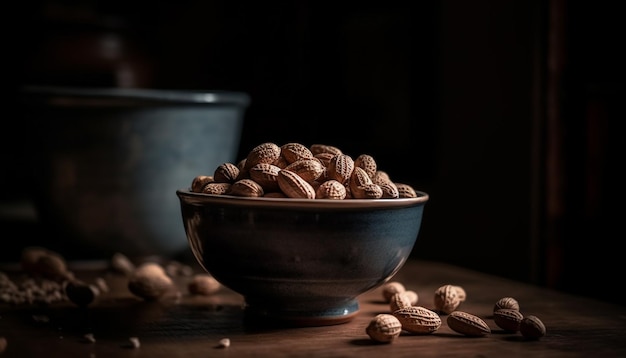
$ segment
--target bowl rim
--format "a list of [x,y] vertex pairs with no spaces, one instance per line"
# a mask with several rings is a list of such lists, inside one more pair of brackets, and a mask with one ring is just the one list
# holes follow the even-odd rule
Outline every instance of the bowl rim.
[[222,195],[192,192],[190,188],[176,189],[176,193],[182,202],[189,204],[211,204],[241,207],[268,208],[302,209],[307,210],[330,209],[338,210],[349,209],[389,209],[409,207],[423,205],[429,200],[429,195],[425,192],[416,190],[417,198],[375,199],[345,199],[341,200],[331,199],[309,199],[287,198],[253,197],[244,197],[221,194]]
[[81,87],[38,85],[26,85],[21,88],[23,96],[34,103],[41,102],[53,105],[67,105],[68,100],[73,105],[88,105],[93,101],[101,101],[95,103],[111,103],[115,104],[142,103],[175,104],[216,105],[223,105],[230,104],[245,107],[250,104],[250,96],[245,92],[222,90],[194,90],[172,89],[140,88],[108,87]]

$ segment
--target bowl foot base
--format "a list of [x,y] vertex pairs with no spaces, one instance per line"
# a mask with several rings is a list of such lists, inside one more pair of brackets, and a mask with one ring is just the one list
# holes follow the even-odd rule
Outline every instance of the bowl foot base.
[[251,324],[262,324],[267,326],[267,324],[283,326],[294,326],[301,327],[324,326],[342,324],[349,322],[359,313],[359,305],[358,300],[354,299],[335,306],[316,309],[299,308],[297,309],[272,306],[256,303],[252,303],[247,300],[244,309],[245,320]]

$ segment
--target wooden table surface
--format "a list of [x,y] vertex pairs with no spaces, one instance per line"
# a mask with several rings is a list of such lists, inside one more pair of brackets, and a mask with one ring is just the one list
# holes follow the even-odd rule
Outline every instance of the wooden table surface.
[[[413,335],[404,333],[391,344],[376,344],[365,332],[365,328],[375,314],[389,312],[388,305],[383,302],[381,287],[360,296],[360,312],[351,322],[337,325],[318,327],[282,327],[250,322],[244,318],[243,297],[225,288],[209,297],[190,296],[184,288],[180,297],[169,296],[157,302],[145,302],[128,293],[125,276],[100,269],[78,269],[73,272],[80,278],[103,277],[110,289],[84,310],[66,301],[43,306],[30,304],[14,305],[0,302],[0,336],[5,338],[7,344],[1,357],[265,357],[501,357],[626,357],[626,307],[574,296],[468,270],[438,262],[408,261],[393,279],[419,294],[419,305],[432,309],[434,291],[443,284],[460,285],[467,291],[467,299],[457,309],[477,315],[485,320],[493,331],[486,336],[477,338],[465,337],[451,330],[442,315],[443,325],[431,335]],[[519,301],[522,314],[538,316],[547,327],[547,335],[535,341],[525,340],[520,333],[505,333],[493,323],[492,310],[495,302],[502,297],[514,297]],[[230,338],[229,348],[220,348],[218,344],[221,338]],[[130,337],[137,337],[141,347],[129,348]],[[94,334],[95,342],[87,342],[84,337],[88,333]],[[177,280],[177,284],[183,287],[185,282]]]

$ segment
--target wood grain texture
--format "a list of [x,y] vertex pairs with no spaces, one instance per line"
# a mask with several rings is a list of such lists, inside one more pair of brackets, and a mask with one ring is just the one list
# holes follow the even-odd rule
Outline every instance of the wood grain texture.
[[[301,328],[280,326],[272,323],[246,320],[243,307],[243,297],[225,288],[210,296],[191,296],[183,290],[182,298],[168,297],[156,302],[144,302],[129,294],[123,276],[91,270],[75,272],[77,276],[86,278],[100,276],[107,280],[110,290],[85,310],[64,302],[47,306],[14,306],[0,303],[0,337],[6,337],[7,347],[2,357],[139,357],[338,357],[414,357],[419,356],[462,357],[586,357],[590,356],[613,357],[626,357],[623,334],[626,330],[626,307],[569,295],[436,262],[410,261],[392,278],[424,297],[432,297],[435,290],[443,284],[450,282],[464,286],[468,297],[458,308],[484,319],[493,332],[482,337],[465,337],[450,329],[445,320],[437,331],[428,335],[412,335],[404,332],[390,344],[375,343],[366,333],[366,327],[377,314],[390,312],[381,287],[360,296],[361,311],[351,322],[333,326]],[[538,340],[526,340],[519,332],[507,333],[493,322],[494,303],[503,297],[514,297],[519,301],[522,314],[540,317],[546,328],[546,334]],[[142,345],[135,349],[129,347],[129,337],[137,337]],[[222,338],[230,338],[230,347],[219,347]],[[433,304],[424,298],[419,304],[433,309]],[[96,342],[87,342],[83,335],[92,333]],[[34,318],[46,316],[47,322]]]

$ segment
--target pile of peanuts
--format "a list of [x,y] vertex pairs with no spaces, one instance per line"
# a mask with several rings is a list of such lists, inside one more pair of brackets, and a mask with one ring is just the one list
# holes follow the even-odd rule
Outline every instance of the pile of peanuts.
[[253,197],[295,198],[306,199],[381,199],[415,198],[417,194],[411,185],[392,181],[387,173],[379,169],[373,157],[367,154],[361,154],[354,159],[335,146],[319,144],[314,144],[309,147],[295,142],[279,145],[269,141],[253,148],[246,157],[238,163],[224,163],[218,166],[212,175],[199,175],[192,179],[191,191],[199,193]]
[[[383,299],[389,306],[389,313],[381,313],[373,317],[365,329],[366,334],[374,341],[382,343],[392,343],[403,331],[416,335],[430,334],[438,330],[442,324],[442,316],[447,316],[446,321],[451,330],[464,336],[473,337],[485,336],[492,333],[490,326],[482,317],[457,309],[467,299],[467,293],[461,286],[448,284],[440,286],[434,292],[432,309],[418,304],[419,297],[415,291],[407,290],[401,282],[393,281],[385,284],[382,288]],[[493,309],[493,322],[505,333],[520,333],[526,340],[537,340],[546,335],[546,328],[543,322],[535,315],[522,315],[519,303],[514,297],[502,297],[495,302]]]

